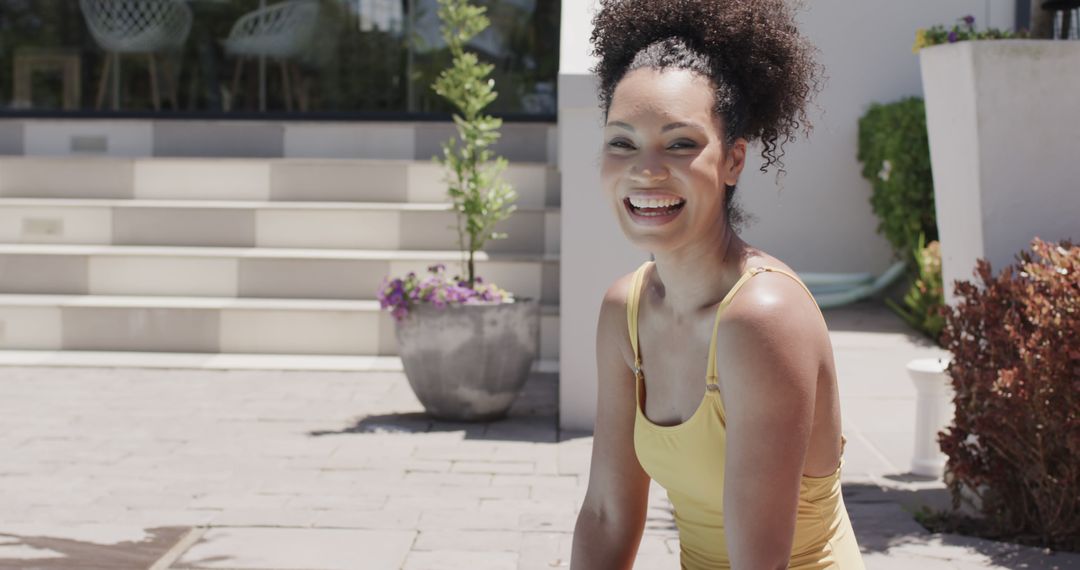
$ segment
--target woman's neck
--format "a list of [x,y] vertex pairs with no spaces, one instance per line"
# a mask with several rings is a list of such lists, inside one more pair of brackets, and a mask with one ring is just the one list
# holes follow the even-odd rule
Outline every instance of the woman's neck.
[[722,299],[744,272],[745,261],[749,256],[751,248],[728,228],[720,248],[698,247],[694,250],[690,249],[655,253],[655,269],[649,288],[650,296],[677,321],[689,321],[697,319],[703,311],[711,311]]

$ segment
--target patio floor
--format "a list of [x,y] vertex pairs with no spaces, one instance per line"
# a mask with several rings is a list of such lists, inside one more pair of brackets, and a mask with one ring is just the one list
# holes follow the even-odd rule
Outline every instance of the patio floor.
[[[534,373],[507,420],[482,424],[461,424],[428,420],[401,373],[0,366],[0,569],[372,569],[544,569],[568,567],[573,528],[587,480],[591,436],[557,429],[557,376]],[[912,335],[886,308],[868,302],[826,311],[838,368],[847,445],[843,475],[845,499],[868,569],[1080,568],[1080,556],[946,534],[930,534],[914,521],[910,511],[921,505],[945,506],[949,500],[940,482],[907,474],[913,447],[915,393],[903,367],[909,359],[945,354]],[[664,492],[654,484],[646,530],[636,568],[678,568],[678,536]]]

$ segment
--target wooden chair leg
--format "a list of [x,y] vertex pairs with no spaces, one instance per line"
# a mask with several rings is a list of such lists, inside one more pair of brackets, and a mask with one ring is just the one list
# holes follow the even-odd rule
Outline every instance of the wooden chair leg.
[[179,73],[173,69],[173,61],[170,55],[166,55],[162,62],[163,69],[166,87],[166,93],[172,106],[172,110],[179,110],[178,96],[179,82]]
[[105,59],[102,69],[96,101],[96,109],[100,110],[104,102],[105,93],[111,67],[112,54],[108,52],[105,52]]
[[149,62],[149,69],[152,101],[155,112],[160,110],[160,98],[158,85],[156,63],[154,53],[148,54]]
[[172,66],[171,54],[166,53],[163,57],[161,62],[162,72],[162,82],[164,89],[164,95],[170,104],[172,110],[177,110],[178,106],[176,92],[176,79],[173,75]]
[[302,75],[298,64],[292,64],[291,69],[293,73],[293,87],[300,111],[304,112],[308,111],[307,82]]
[[293,106],[292,103],[292,90],[290,86],[288,63],[285,59],[279,62],[282,76],[283,86],[283,92],[287,111],[292,111]]
[[111,109],[115,111],[121,109],[121,99],[122,89],[121,85],[122,75],[120,52],[113,52],[113,58],[112,89],[112,98]]
[[237,98],[239,86],[242,70],[243,58],[238,55],[234,71],[234,75],[232,83],[232,90],[231,97],[233,104],[234,109]]

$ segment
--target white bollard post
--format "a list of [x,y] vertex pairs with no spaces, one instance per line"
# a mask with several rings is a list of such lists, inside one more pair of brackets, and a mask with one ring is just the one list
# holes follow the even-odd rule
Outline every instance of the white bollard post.
[[916,359],[907,364],[907,370],[917,390],[915,429],[915,447],[911,470],[913,474],[942,478],[947,457],[940,449],[937,439],[937,433],[943,430],[951,423],[955,410],[953,402],[954,393],[950,379],[945,372],[951,358],[935,358]]

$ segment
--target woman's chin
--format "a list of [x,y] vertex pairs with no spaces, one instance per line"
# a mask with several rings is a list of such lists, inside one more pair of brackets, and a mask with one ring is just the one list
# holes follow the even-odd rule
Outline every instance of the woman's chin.
[[640,227],[636,226],[629,221],[625,221],[622,228],[624,236],[634,247],[654,253],[677,249],[677,236],[672,232],[642,231]]

